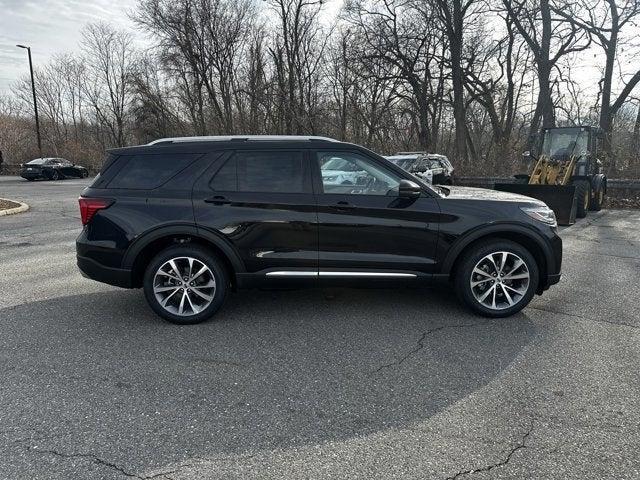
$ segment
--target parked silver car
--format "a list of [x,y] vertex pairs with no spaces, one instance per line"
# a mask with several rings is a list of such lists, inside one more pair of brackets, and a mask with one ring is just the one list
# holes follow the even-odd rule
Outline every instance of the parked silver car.
[[453,175],[454,169],[451,163],[446,156],[438,154],[430,154],[423,152],[400,152],[394,155],[385,157],[390,161],[407,171],[427,182],[432,184],[453,185]]

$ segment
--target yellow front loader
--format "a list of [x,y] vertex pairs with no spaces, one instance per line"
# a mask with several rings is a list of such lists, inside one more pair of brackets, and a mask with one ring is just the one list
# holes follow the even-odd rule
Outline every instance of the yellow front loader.
[[598,150],[597,139],[600,129],[583,126],[577,127],[545,128],[540,135],[540,154],[536,157],[529,152],[524,155],[535,160],[534,167],[529,175],[516,175],[517,183],[500,183],[495,185],[495,189],[521,194],[538,199],[546,203],[555,213],[560,225],[570,225],[575,223],[575,219],[584,217],[589,209],[600,210],[606,191],[606,178],[602,172],[602,164],[596,157]]

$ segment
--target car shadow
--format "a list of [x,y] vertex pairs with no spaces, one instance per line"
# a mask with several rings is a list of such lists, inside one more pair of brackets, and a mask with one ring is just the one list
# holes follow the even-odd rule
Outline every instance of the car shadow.
[[232,294],[215,320],[186,328],[165,323],[148,310],[140,291],[116,290],[58,298],[0,310],[4,380],[0,403],[7,430],[22,428],[61,433],[40,443],[55,451],[109,452],[109,460],[137,471],[181,461],[187,451],[189,457],[313,444],[354,437],[422,421],[489,383],[507,367],[537,332],[524,313],[501,321],[479,318],[462,309],[450,292],[438,289],[398,289],[392,290],[320,289],[291,291],[248,291]]

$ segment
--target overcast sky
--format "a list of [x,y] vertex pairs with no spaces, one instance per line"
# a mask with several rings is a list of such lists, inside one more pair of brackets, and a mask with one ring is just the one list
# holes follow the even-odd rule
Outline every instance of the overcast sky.
[[[0,0],[0,95],[10,93],[10,86],[21,77],[29,74],[26,50],[17,48],[15,44],[23,44],[31,46],[34,65],[38,66],[46,63],[56,54],[79,51],[78,44],[82,27],[88,23],[98,21],[105,21],[121,28],[135,32],[134,26],[128,15],[136,6],[137,0]],[[595,55],[601,58],[600,50],[596,47],[580,55],[579,61],[573,67],[575,78],[583,77],[588,90],[595,91],[600,74]],[[329,0],[324,7],[325,20],[332,22],[344,0]],[[624,72],[637,70],[637,57],[634,52],[621,62],[621,68]],[[636,35],[640,32],[635,28],[629,34]],[[143,46],[144,41],[138,33],[137,38]]]
[[77,50],[77,45],[80,38],[80,31],[85,24],[100,20],[128,29],[133,27],[126,13],[135,7],[136,0],[0,0],[0,94],[9,93],[9,87],[20,77],[29,73],[27,54],[26,50],[16,48],[16,43],[31,46],[34,65],[43,65],[55,54]]

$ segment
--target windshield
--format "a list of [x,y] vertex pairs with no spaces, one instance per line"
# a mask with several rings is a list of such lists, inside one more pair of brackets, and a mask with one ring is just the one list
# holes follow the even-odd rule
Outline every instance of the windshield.
[[390,162],[406,170],[408,170],[417,159],[408,159],[404,158],[406,159],[389,159]]
[[41,158],[39,159],[35,159],[26,163],[28,165],[44,165],[47,159],[43,159]]
[[555,160],[567,159],[573,156],[579,157],[587,154],[588,146],[589,135],[587,130],[582,128],[565,128],[567,129],[550,130],[546,131],[544,137],[541,154]]

